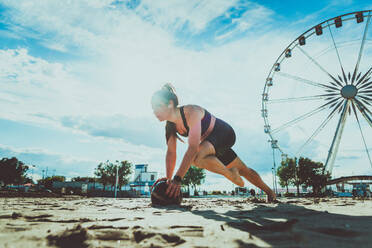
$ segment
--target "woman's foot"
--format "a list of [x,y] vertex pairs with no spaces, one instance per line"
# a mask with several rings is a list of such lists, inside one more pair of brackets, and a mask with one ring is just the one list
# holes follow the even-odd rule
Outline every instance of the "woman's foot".
[[244,187],[244,182],[239,173],[239,170],[237,168],[233,167],[228,169],[231,173],[231,177],[228,179],[230,180],[234,183],[240,187]]

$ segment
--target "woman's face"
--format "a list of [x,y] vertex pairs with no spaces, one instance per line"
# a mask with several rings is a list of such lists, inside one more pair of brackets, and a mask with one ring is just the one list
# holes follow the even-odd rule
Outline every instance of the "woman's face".
[[153,102],[152,104],[152,108],[155,116],[156,116],[159,121],[163,121],[166,120],[169,114],[170,110],[170,108],[168,108],[168,105],[161,102]]

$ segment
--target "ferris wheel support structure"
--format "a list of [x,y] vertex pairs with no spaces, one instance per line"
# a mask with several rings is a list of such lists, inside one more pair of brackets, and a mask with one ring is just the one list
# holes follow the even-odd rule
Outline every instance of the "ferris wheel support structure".
[[331,174],[333,168],[334,162],[337,155],[338,150],[342,135],[346,121],[347,117],[347,113],[350,106],[349,105],[349,100],[345,100],[342,113],[339,120],[336,130],[328,155],[324,168],[328,170]]

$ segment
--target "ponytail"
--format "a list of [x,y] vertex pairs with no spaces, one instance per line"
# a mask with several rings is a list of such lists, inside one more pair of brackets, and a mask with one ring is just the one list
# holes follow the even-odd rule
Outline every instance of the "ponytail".
[[[177,97],[176,92],[174,87],[171,83],[167,83],[163,85],[161,89],[162,90],[170,92],[170,93],[175,95],[176,99]],[[178,104],[178,98],[177,100],[177,106]]]

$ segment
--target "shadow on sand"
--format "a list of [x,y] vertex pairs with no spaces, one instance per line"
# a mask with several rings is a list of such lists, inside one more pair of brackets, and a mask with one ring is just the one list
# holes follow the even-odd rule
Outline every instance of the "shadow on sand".
[[173,206],[166,209],[173,210],[190,211],[191,213],[209,219],[220,222],[222,232],[227,231],[229,228],[239,230],[247,233],[246,239],[235,239],[236,246],[241,248],[246,247],[335,247],[372,247],[372,209],[371,216],[354,216],[329,213],[323,210],[319,211],[308,209],[302,206],[284,203],[274,205],[268,204],[254,204],[254,208],[250,210],[246,210],[242,209],[237,206],[237,210],[232,210],[222,213],[211,210],[192,210],[192,206],[185,205],[180,207]]

